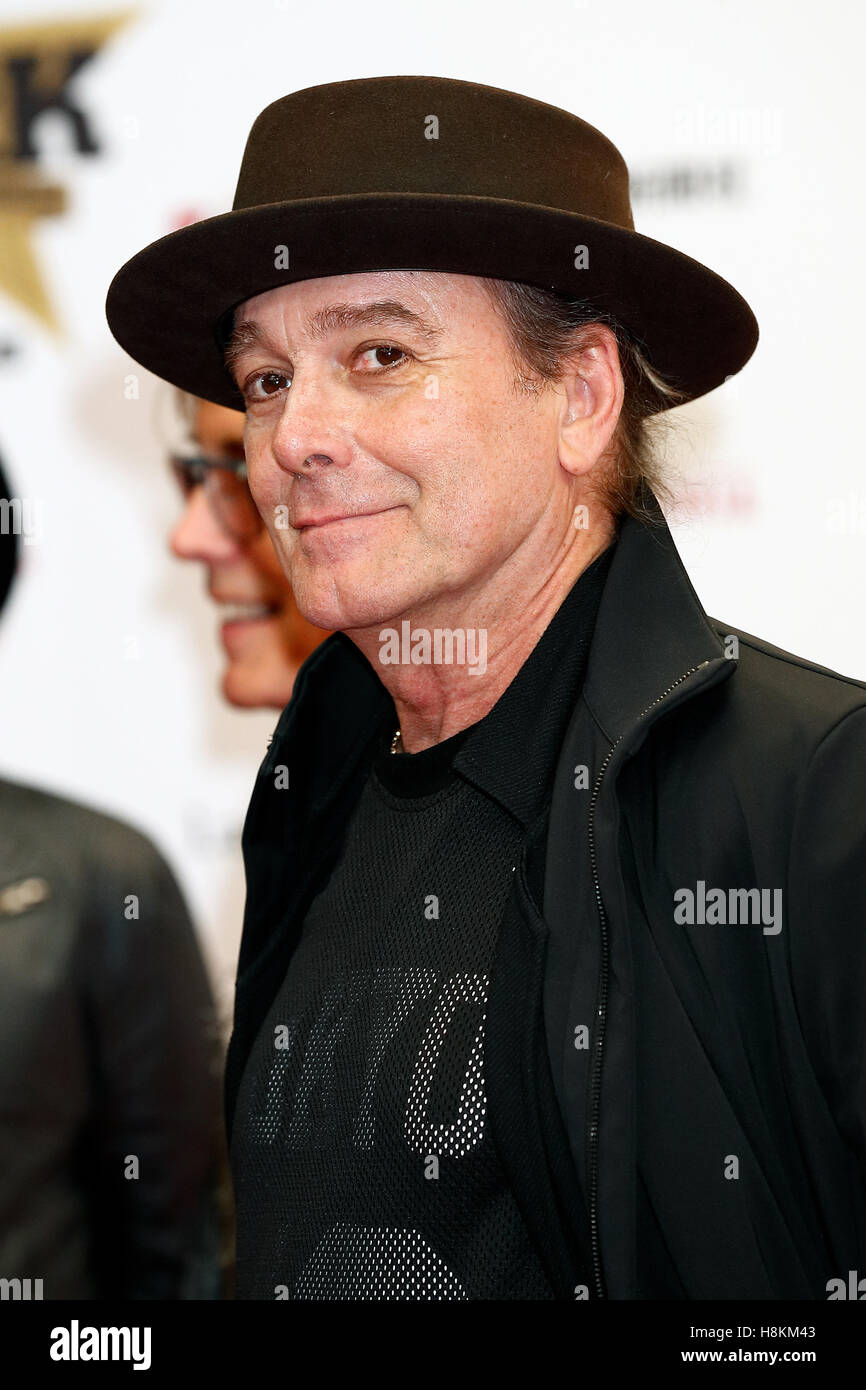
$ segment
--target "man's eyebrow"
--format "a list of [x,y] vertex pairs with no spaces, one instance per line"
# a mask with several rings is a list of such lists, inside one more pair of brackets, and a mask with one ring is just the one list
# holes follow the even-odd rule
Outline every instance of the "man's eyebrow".
[[[441,331],[421,315],[397,300],[383,299],[364,304],[352,303],[335,303],[319,310],[307,321],[306,332],[312,342],[319,342],[331,332],[341,328],[390,323],[401,323],[417,333],[429,348],[434,347],[442,337]],[[226,367],[233,372],[240,358],[245,352],[265,344],[267,336],[256,322],[243,320],[235,325],[224,351]]]
[[418,333],[430,347],[441,339],[441,331],[422,316],[399,301],[391,299],[383,299],[364,304],[352,303],[337,303],[318,310],[307,323],[306,330],[312,341],[317,342],[336,329],[390,322],[404,324]]

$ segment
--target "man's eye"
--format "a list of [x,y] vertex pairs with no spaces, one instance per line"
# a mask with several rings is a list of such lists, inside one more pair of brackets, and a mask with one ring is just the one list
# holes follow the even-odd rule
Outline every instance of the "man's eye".
[[374,357],[369,361],[369,366],[383,370],[387,370],[392,367],[398,366],[409,360],[409,354],[403,349],[397,346],[388,344],[378,344],[360,351],[359,359]]
[[291,384],[291,379],[283,373],[271,371],[256,374],[247,381],[244,386],[244,394],[248,400],[262,400],[271,398]]

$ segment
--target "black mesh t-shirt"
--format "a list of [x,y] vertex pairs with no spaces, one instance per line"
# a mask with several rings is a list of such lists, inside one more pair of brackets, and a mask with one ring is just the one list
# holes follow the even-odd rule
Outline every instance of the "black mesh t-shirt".
[[533,729],[550,744],[551,723],[563,734],[580,682],[610,553],[606,552],[579,579],[517,676],[483,720],[423,753],[389,755],[394,720],[381,726],[368,779],[349,821],[337,864],[310,905],[284,981],[252,1047],[240,1088],[232,1144],[237,1224],[236,1296],[241,1299],[376,1300],[547,1299],[555,1297],[498,1160],[486,1115],[484,1057],[485,1015],[490,969],[505,904],[528,831],[549,800],[555,757],[541,754]]

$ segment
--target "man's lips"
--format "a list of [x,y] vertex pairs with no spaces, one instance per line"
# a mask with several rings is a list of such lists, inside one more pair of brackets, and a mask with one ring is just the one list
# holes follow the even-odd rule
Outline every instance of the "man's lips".
[[350,521],[379,515],[397,508],[393,506],[352,513],[330,512],[300,517],[292,523],[294,530],[303,531],[310,529],[317,529],[338,522]]

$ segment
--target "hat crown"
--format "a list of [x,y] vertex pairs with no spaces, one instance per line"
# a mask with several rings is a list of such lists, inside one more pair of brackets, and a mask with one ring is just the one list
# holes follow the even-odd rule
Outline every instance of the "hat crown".
[[570,112],[516,93],[461,80],[418,76],[386,76],[325,84],[296,91],[272,103],[256,118],[247,141],[232,209],[236,210],[289,200],[389,193],[499,198],[577,213],[633,229],[627,168],[619,151],[602,133]]

